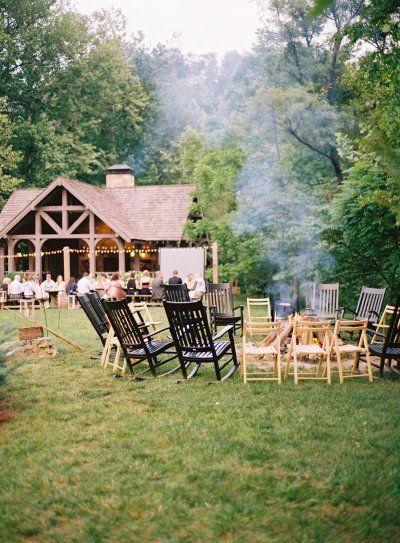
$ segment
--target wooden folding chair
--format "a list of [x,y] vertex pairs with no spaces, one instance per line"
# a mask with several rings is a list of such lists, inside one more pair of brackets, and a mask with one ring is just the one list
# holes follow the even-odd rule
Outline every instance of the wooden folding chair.
[[385,335],[389,327],[389,321],[395,310],[395,307],[387,304],[378,323],[371,323],[376,330],[376,332],[373,336],[370,343],[384,343],[381,334]]
[[[281,344],[280,340],[281,334],[281,322],[266,322],[262,323],[246,322],[244,328],[243,339],[242,356],[241,373],[244,383],[251,381],[275,381],[281,384]],[[248,333],[253,338],[261,340],[260,344],[248,343]],[[265,359],[268,356],[273,358],[273,366]]]
[[128,304],[130,309],[133,314],[140,313],[147,327],[151,328],[156,331],[157,326],[163,323],[160,321],[154,321],[148,306],[146,302],[132,302]]
[[[333,335],[333,341],[331,341],[331,356],[335,354],[337,363],[340,383],[343,384],[345,378],[367,377],[371,383],[373,380],[372,369],[369,351],[367,336],[368,320],[360,321],[346,321],[336,320]],[[340,336],[341,332],[349,332],[351,338],[356,331],[359,336],[358,345],[347,343],[343,344]],[[354,359],[352,367],[348,370],[343,369],[343,364],[342,355],[354,354]],[[367,369],[367,373],[361,373],[357,371],[359,365],[360,355],[364,355],[366,359]]]
[[[288,351],[284,378],[286,380],[289,374],[290,365],[293,357],[294,377],[294,381],[297,386],[299,379],[305,380],[307,379],[314,380],[326,380],[330,385],[331,381],[330,354],[330,344],[329,340],[330,330],[330,323],[322,321],[318,322],[305,321],[295,318],[291,342]],[[312,370],[299,372],[299,357],[316,356],[319,361],[316,370]],[[326,371],[321,371],[325,360]]]
[[[246,324],[248,332],[251,336],[251,327],[252,323],[256,324],[260,323],[262,324],[272,321],[271,312],[270,298],[247,298],[247,312],[248,320]],[[257,331],[257,326],[254,330]]]

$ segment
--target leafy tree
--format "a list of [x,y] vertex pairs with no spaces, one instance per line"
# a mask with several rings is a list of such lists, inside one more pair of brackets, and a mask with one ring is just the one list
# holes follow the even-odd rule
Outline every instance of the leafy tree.
[[12,147],[13,130],[14,128],[7,114],[7,106],[5,98],[0,98],[0,207],[2,207],[10,195],[18,186],[21,182],[20,180],[14,177],[13,172],[15,171],[20,159],[19,155]]

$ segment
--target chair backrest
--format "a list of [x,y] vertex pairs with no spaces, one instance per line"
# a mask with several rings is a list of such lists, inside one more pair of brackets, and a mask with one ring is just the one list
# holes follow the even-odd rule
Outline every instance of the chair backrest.
[[109,324],[106,319],[101,319],[99,315],[90,302],[87,297],[87,295],[77,295],[79,303],[101,340],[104,345],[109,329]]
[[369,319],[370,322],[374,323],[378,321],[380,312],[385,294],[386,288],[374,288],[362,287],[356,309],[356,320],[362,320]]
[[130,310],[126,300],[122,300],[116,301],[103,299],[102,302],[105,312],[116,335],[123,349],[128,350],[143,348],[147,354],[148,350],[146,344],[137,322],[134,316]]
[[251,337],[260,338],[262,346],[267,346],[273,343],[276,348],[280,348],[281,339],[282,323],[281,321],[271,322],[256,323],[252,321],[248,321],[244,323],[243,340],[243,344],[247,343],[246,342],[246,337],[248,333]]
[[334,283],[332,284],[319,284],[317,291],[317,307],[313,308],[321,318],[334,318],[336,313],[335,312],[339,307],[339,283]]
[[207,283],[207,304],[209,308],[211,307],[215,308],[215,314],[226,315],[232,316],[234,314],[233,307],[233,298],[232,289],[230,283]]
[[400,296],[398,296],[390,319],[389,326],[385,339],[384,344],[384,348],[397,346],[398,348],[400,345]]
[[213,339],[207,318],[207,312],[201,300],[196,301],[184,302],[174,302],[164,301],[164,306],[170,326],[170,331],[178,354],[182,354],[182,352],[189,352],[193,353],[200,352],[208,352],[216,356]]
[[185,302],[190,301],[187,285],[185,284],[180,284],[164,285],[165,300],[169,301],[178,302]]
[[[269,298],[261,298],[255,299],[251,298],[247,298],[247,308],[249,323],[262,323],[267,322],[271,320],[271,307]],[[255,314],[260,307],[261,314]],[[252,312],[252,307],[254,311]]]
[[358,320],[353,321],[349,320],[336,320],[334,330],[334,337],[338,337],[341,332],[347,332],[351,333],[355,332],[366,331],[368,326],[368,319],[362,321]]
[[86,294],[86,296],[88,300],[91,304],[93,308],[97,313],[99,317],[103,322],[107,320],[105,312],[99,295],[98,292],[91,292]]
[[[318,335],[319,339],[323,345],[323,348],[329,347],[329,342],[330,322],[322,321],[310,321],[298,319],[294,319],[294,324],[292,336],[292,344],[296,343],[297,340],[300,336],[300,342],[303,344],[312,344],[314,341],[314,334]],[[320,340],[322,335],[322,341]]]

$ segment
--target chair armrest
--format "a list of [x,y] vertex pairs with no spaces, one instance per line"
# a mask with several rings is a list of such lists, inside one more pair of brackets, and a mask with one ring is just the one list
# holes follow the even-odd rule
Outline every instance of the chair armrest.
[[165,327],[165,328],[158,329],[150,333],[143,336],[144,340],[145,339],[149,338],[164,331],[169,330],[169,327]]
[[234,326],[232,325],[228,325],[226,326],[216,334],[214,335],[212,339],[215,340],[219,339],[220,338],[227,333],[232,330],[233,330]]
[[386,338],[386,335],[376,331],[377,330],[372,330],[368,328],[367,328],[366,332],[371,335],[376,336],[383,338]]
[[240,305],[238,306],[233,307],[233,311],[235,311],[239,309],[242,313],[244,309],[244,306],[242,305]]
[[356,317],[357,315],[356,311],[350,308],[343,306],[336,310],[335,309],[335,313],[338,312],[340,312],[340,318],[341,320],[344,316],[345,312],[349,312]]
[[376,317],[377,322],[379,320],[379,316],[378,313],[372,310],[370,310],[368,314],[368,321],[372,320],[371,319],[371,315],[375,315]]

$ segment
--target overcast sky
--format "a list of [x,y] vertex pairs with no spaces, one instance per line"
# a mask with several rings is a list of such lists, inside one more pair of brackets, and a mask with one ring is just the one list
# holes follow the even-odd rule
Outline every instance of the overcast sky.
[[216,52],[221,55],[230,50],[244,51],[249,50],[255,39],[255,32],[259,24],[256,5],[254,0],[72,0],[78,10],[86,14],[101,8],[117,8],[121,10],[128,20],[128,32],[135,32],[142,30],[146,37],[146,41],[149,45],[170,42],[174,33],[180,34],[178,40],[174,42],[180,45],[185,52],[200,54],[211,52]]

